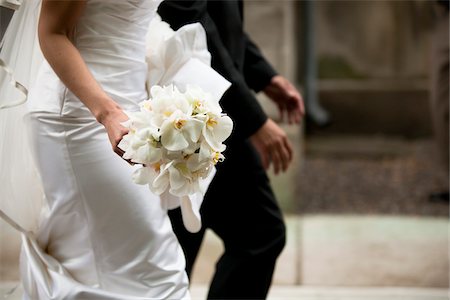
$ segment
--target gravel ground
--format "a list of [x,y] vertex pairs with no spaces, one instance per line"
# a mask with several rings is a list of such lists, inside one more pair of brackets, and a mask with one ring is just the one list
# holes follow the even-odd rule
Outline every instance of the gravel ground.
[[449,202],[431,202],[428,197],[430,193],[448,189],[448,179],[443,171],[438,168],[433,160],[436,156],[433,140],[419,140],[411,141],[358,138],[353,137],[335,138],[307,138],[305,155],[299,177],[298,194],[300,198],[297,209],[299,213],[334,213],[389,214],[432,216],[449,216]]

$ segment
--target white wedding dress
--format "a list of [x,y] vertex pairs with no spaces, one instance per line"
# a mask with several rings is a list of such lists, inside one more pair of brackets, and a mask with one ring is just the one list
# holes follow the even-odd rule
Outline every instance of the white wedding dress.
[[[104,127],[96,121],[90,112],[64,85],[45,60],[29,95],[27,116],[32,132],[34,153],[49,209],[42,219],[36,239],[23,236],[21,260],[21,275],[26,299],[115,299],[119,300],[146,299],[189,299],[188,280],[184,270],[185,264],[182,250],[173,232],[166,210],[159,197],[152,194],[147,186],[141,186],[132,182],[131,178],[134,168],[113,152]],[[83,14],[77,26],[74,42],[93,75],[107,93],[125,110],[139,110],[138,103],[148,98],[146,83],[148,71],[145,59],[145,41],[147,29],[160,1],[142,0],[88,0]]]

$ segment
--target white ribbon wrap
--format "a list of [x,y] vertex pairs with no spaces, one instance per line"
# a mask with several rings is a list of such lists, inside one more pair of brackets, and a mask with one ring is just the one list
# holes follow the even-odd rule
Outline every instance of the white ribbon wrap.
[[[150,24],[147,39],[147,53],[146,57],[149,71],[147,82],[148,89],[154,85],[175,85],[180,91],[184,92],[187,85],[196,85],[212,95],[216,99],[220,99],[231,84],[210,66],[211,56],[207,48],[206,32],[200,23],[193,23],[184,26],[175,31],[157,15]],[[215,169],[207,178],[201,181],[203,192],[179,198],[167,192],[161,195],[162,205],[167,209],[172,209],[181,206],[183,222],[187,230],[191,232],[198,232],[201,228],[200,209],[204,195],[215,174]]]

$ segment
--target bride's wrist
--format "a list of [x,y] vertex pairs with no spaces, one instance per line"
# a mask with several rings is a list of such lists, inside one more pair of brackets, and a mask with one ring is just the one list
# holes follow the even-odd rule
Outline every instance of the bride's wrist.
[[110,120],[116,118],[114,117],[123,113],[121,108],[116,104],[114,104],[109,107],[105,108],[93,113],[98,122],[104,125],[106,125],[109,121]]

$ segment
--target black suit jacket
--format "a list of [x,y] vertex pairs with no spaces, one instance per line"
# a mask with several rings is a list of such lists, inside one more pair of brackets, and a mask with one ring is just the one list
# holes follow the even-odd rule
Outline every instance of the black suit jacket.
[[162,19],[170,24],[175,31],[185,24],[200,22],[205,29],[207,35],[208,49],[212,56],[212,67],[233,84],[221,100],[221,104],[225,112],[233,119],[235,127],[232,136],[232,140],[239,139],[244,139],[256,132],[266,121],[267,117],[251,89],[257,93],[268,85],[271,78],[277,74],[263,56],[257,47],[243,30],[243,2],[238,0],[177,0],[166,0],[159,5],[158,12]]
[[450,1],[448,0],[437,0],[437,2],[443,6],[448,10],[450,9]]

